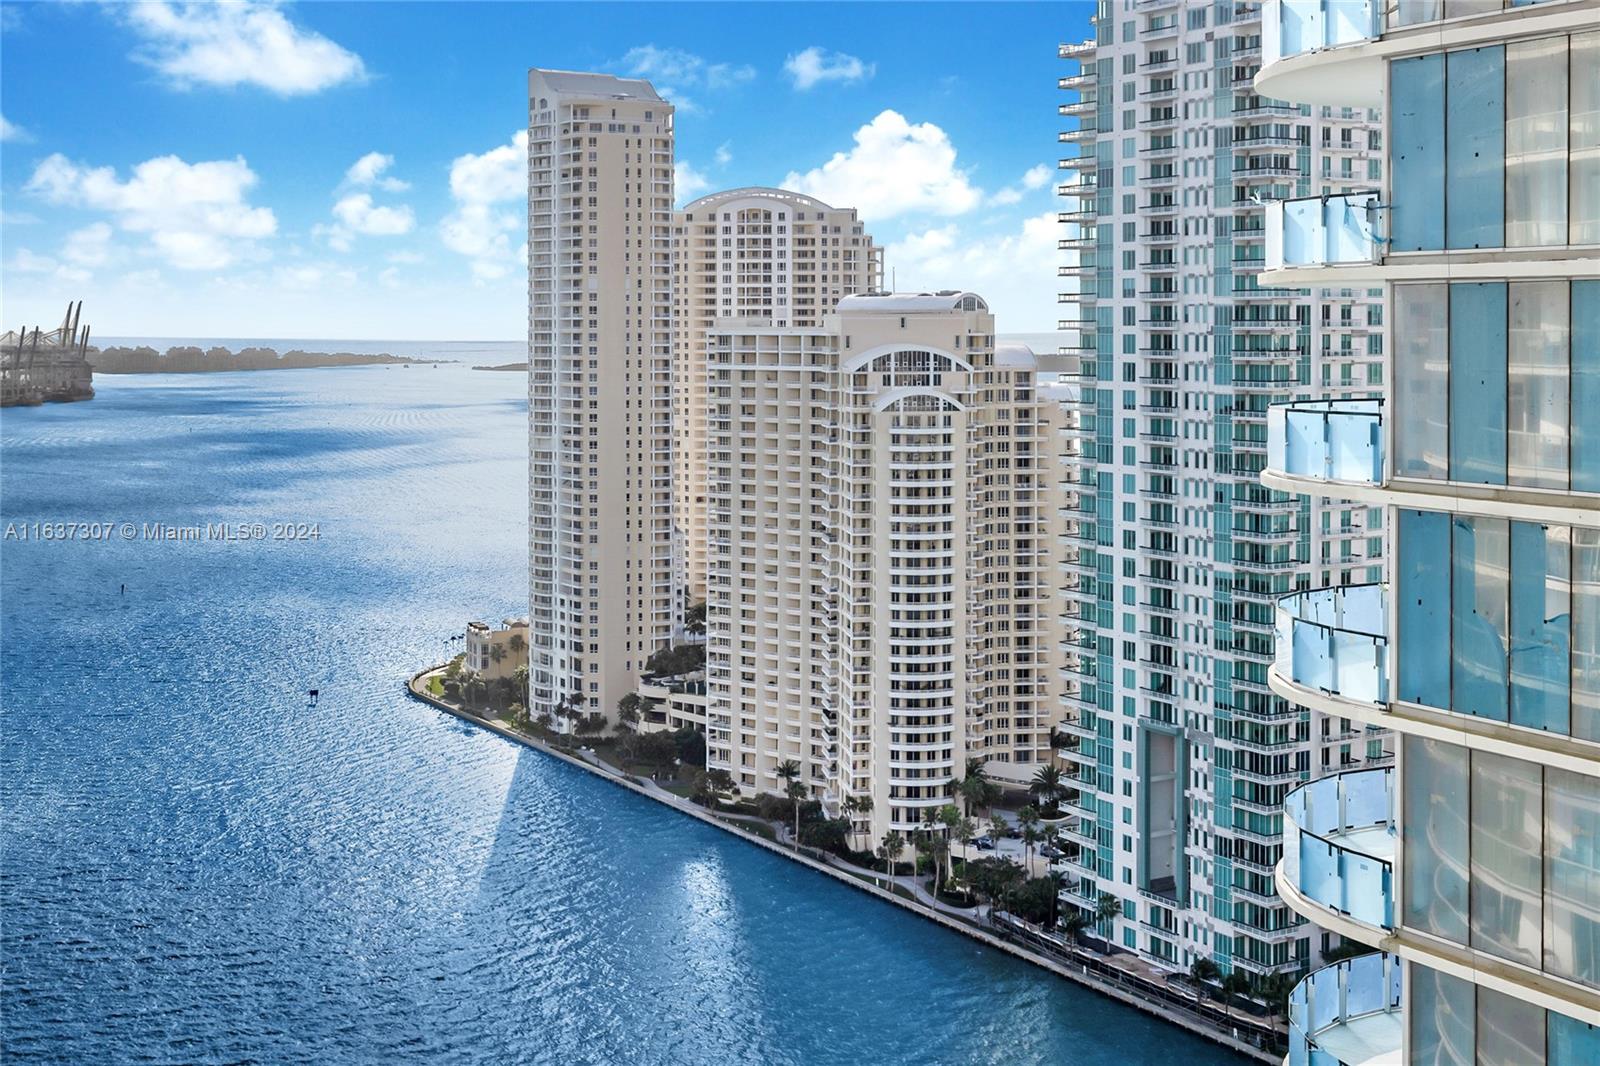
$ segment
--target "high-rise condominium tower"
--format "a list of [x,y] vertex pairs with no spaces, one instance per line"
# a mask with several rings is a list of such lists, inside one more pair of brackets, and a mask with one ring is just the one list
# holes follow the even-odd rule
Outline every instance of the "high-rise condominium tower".
[[1265,488],[1257,480],[1265,458],[1268,405],[1275,400],[1374,395],[1382,384],[1382,303],[1365,284],[1303,289],[1263,284],[1265,200],[1370,187],[1380,177],[1380,125],[1368,107],[1309,108],[1257,94],[1250,81],[1260,63],[1261,4],[1101,0],[1092,41],[1060,47],[1079,69],[1060,83],[1074,94],[1060,110],[1076,124],[1060,136],[1080,153],[1063,160],[1068,279],[1063,329],[1078,331],[1079,393],[1068,416],[1079,509],[1069,531],[1067,569],[1069,627],[1066,700],[1075,713],[1064,755],[1078,789],[1064,900],[1089,911],[1108,893],[1123,904],[1112,935],[1118,944],[1160,964],[1186,969],[1200,956],[1257,980],[1304,969],[1328,944],[1280,901],[1272,883],[1284,795],[1310,775],[1385,758],[1381,734],[1340,717],[1309,713],[1268,688],[1274,600],[1303,586],[1376,580],[1380,528],[1366,508]]
[[1266,483],[1303,492],[1334,491],[1383,508],[1394,537],[1387,585],[1308,589],[1280,601],[1274,690],[1325,713],[1389,727],[1398,739],[1397,767],[1319,776],[1286,798],[1278,887],[1296,911],[1348,938],[1383,950],[1312,971],[1292,992],[1289,1062],[1388,1061],[1431,1066],[1575,1066],[1600,1062],[1600,4],[1589,1],[1269,5],[1258,90],[1319,106],[1381,106],[1387,118],[1385,182],[1372,190],[1274,203],[1266,218],[1272,284],[1385,287],[1391,304],[1387,399],[1275,406]]
[[673,416],[674,426],[674,516],[686,606],[706,599],[706,334],[717,318],[780,328],[817,328],[842,297],[879,290],[882,278],[882,249],[874,246],[853,208],[835,208],[804,195],[773,188],[741,188],[701,197],[674,214],[674,316]]
[[[708,766],[727,770],[745,793],[784,791],[778,769],[792,759],[801,780],[831,813],[854,811],[856,828],[873,844],[892,828],[906,834],[921,825],[926,812],[950,802],[968,757],[983,757],[991,777],[1023,782],[1050,759],[1051,728],[1060,716],[1055,561],[1060,528],[1059,409],[1039,397],[1034,355],[1024,346],[995,343],[995,320],[978,295],[950,292],[845,297],[819,329],[717,321],[708,329],[709,424]],[[870,816],[847,801],[871,799]]]
[[529,74],[529,306],[530,712],[570,723],[569,712],[613,714],[616,700],[633,689],[648,654],[672,638],[677,601],[671,588],[671,221],[673,178],[673,109],[644,81],[536,68]]

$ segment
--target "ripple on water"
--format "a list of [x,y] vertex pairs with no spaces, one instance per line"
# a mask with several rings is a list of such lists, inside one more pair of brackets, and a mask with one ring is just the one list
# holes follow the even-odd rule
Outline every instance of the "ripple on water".
[[1058,1063],[1085,1066],[1238,1062],[1225,1053],[570,768],[467,727],[403,697],[400,677],[441,655],[464,619],[525,610],[526,406],[519,374],[361,369],[101,380],[93,403],[6,412],[0,419],[0,515],[4,520],[313,521],[322,538],[312,543],[7,543],[0,557],[5,729],[0,768],[3,1041],[9,1062],[587,1063],[626,1066]]

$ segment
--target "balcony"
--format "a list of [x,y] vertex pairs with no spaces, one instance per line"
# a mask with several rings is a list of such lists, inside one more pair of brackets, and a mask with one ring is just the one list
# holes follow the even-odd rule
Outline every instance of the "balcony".
[[[1380,37],[1382,4],[1377,0],[1268,0],[1263,5],[1262,44],[1262,66],[1254,78],[1255,90],[1263,96],[1311,104],[1380,106],[1383,83],[1383,62],[1360,47]],[[1318,59],[1314,55],[1336,49],[1348,49],[1343,53]]]
[[1263,484],[1293,492],[1311,491],[1312,487],[1299,482],[1336,483],[1377,486],[1383,482],[1384,455],[1381,399],[1297,401],[1273,404],[1267,410],[1267,468],[1263,474]]
[[1276,648],[1272,676],[1274,690],[1294,702],[1307,703],[1306,692],[1333,697],[1338,706],[1329,706],[1325,700],[1310,706],[1346,717],[1370,720],[1388,702],[1386,588],[1381,585],[1354,585],[1309,590],[1284,597],[1277,603],[1275,626]]
[[1363,939],[1374,939],[1394,927],[1393,876],[1396,830],[1390,819],[1393,806],[1393,772],[1389,767],[1345,772],[1325,777],[1294,790],[1284,799],[1284,851],[1278,875],[1290,906],[1315,923],[1328,923],[1328,916],[1319,909],[1306,910],[1296,905],[1302,898],[1372,929]]
[[1289,1050],[1286,1066],[1375,1066],[1401,1063],[1402,1022],[1401,1007],[1402,966],[1398,957],[1378,952],[1349,959],[1313,971],[1295,987],[1289,998]]
[[1334,267],[1366,267],[1377,262],[1381,239],[1375,232],[1375,219],[1380,206],[1377,192],[1310,197],[1270,202],[1265,208],[1265,270],[1261,282],[1272,285],[1333,284],[1332,280],[1318,273]]

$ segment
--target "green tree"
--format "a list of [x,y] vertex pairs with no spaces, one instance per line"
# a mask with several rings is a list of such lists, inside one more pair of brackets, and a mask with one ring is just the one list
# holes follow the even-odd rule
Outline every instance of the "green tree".
[[507,650],[502,644],[494,643],[489,647],[489,656],[492,662],[497,665],[505,660],[507,654]]
[[1231,1015],[1230,1005],[1232,1001],[1240,997],[1247,996],[1251,990],[1251,983],[1248,975],[1238,969],[1234,969],[1223,979],[1221,987],[1225,1014]]
[[1080,909],[1073,907],[1059,918],[1058,926],[1072,942],[1076,943],[1083,932],[1092,925],[1090,918]]
[[886,834],[882,843],[877,850],[878,856],[886,862],[886,876],[894,877],[894,868],[904,851],[905,845],[904,837],[895,829]]
[[990,805],[998,796],[999,786],[988,779],[983,759],[969,757],[966,762],[965,775],[955,782],[956,791],[963,801],[966,814],[973,815],[977,811]]
[[873,801],[869,794],[847,796],[842,805],[843,809],[852,822],[852,838],[860,836],[864,839],[866,831],[858,831],[854,829],[856,819],[863,819],[873,811]]
[[1197,1005],[1202,1005],[1209,992],[1209,985],[1219,979],[1221,975],[1219,967],[1210,957],[1200,956],[1195,959],[1190,969],[1190,978],[1194,982],[1197,1001]]
[[685,613],[684,628],[688,634],[703,638],[706,632],[706,616],[707,604],[703,601],[688,608]]
[[953,850],[950,846],[950,840],[953,830],[961,821],[961,811],[953,804],[943,804],[937,811],[937,819],[940,833],[945,845],[943,849],[947,865],[947,879],[953,876]]
[[1044,765],[1036,772],[1029,785],[1029,793],[1040,807],[1051,810],[1057,809],[1059,802],[1065,794],[1062,771],[1054,765]]
[[519,632],[513,632],[508,639],[507,644],[512,654],[523,657],[525,664],[526,660],[524,654],[527,649],[527,642],[524,636]]
[[964,862],[970,863],[970,843],[976,838],[978,831],[976,822],[969,817],[961,817],[952,831],[953,838],[962,846],[962,854]]
[[1099,898],[1095,910],[1095,920],[1100,924],[1106,953],[1109,954],[1111,949],[1111,931],[1115,928],[1112,924],[1116,918],[1123,914],[1123,906],[1121,900],[1112,893],[1102,893]]
[[644,701],[636,692],[628,692],[618,700],[616,705],[618,721],[617,726],[619,732],[635,731],[640,720]]
[[793,759],[786,759],[775,770],[775,775],[785,782],[784,795],[793,803],[794,819],[794,846],[798,849],[799,839],[799,813],[800,803],[807,797],[808,791],[806,787],[800,780],[802,769],[800,763]]
[[1040,816],[1037,809],[1030,805],[1022,808],[1018,813],[1018,822],[1024,844],[1027,869],[1032,874],[1032,859],[1033,851],[1043,838],[1039,830]]

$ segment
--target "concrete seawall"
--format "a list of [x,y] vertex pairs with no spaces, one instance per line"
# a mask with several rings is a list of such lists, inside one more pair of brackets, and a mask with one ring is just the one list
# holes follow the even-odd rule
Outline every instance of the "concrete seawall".
[[412,696],[455,717],[517,743],[587,771],[611,783],[666,806],[860,891],[1039,967],[1260,1062],[1281,1066],[1283,1054],[1268,1052],[1222,1028],[1201,1024],[1191,1017],[1089,971],[1015,944],[968,922],[947,915],[799,852],[737,827],[689,801],[658,794],[617,773],[464,710],[432,695],[419,685],[421,678],[440,669],[432,666],[408,679],[407,690]]

